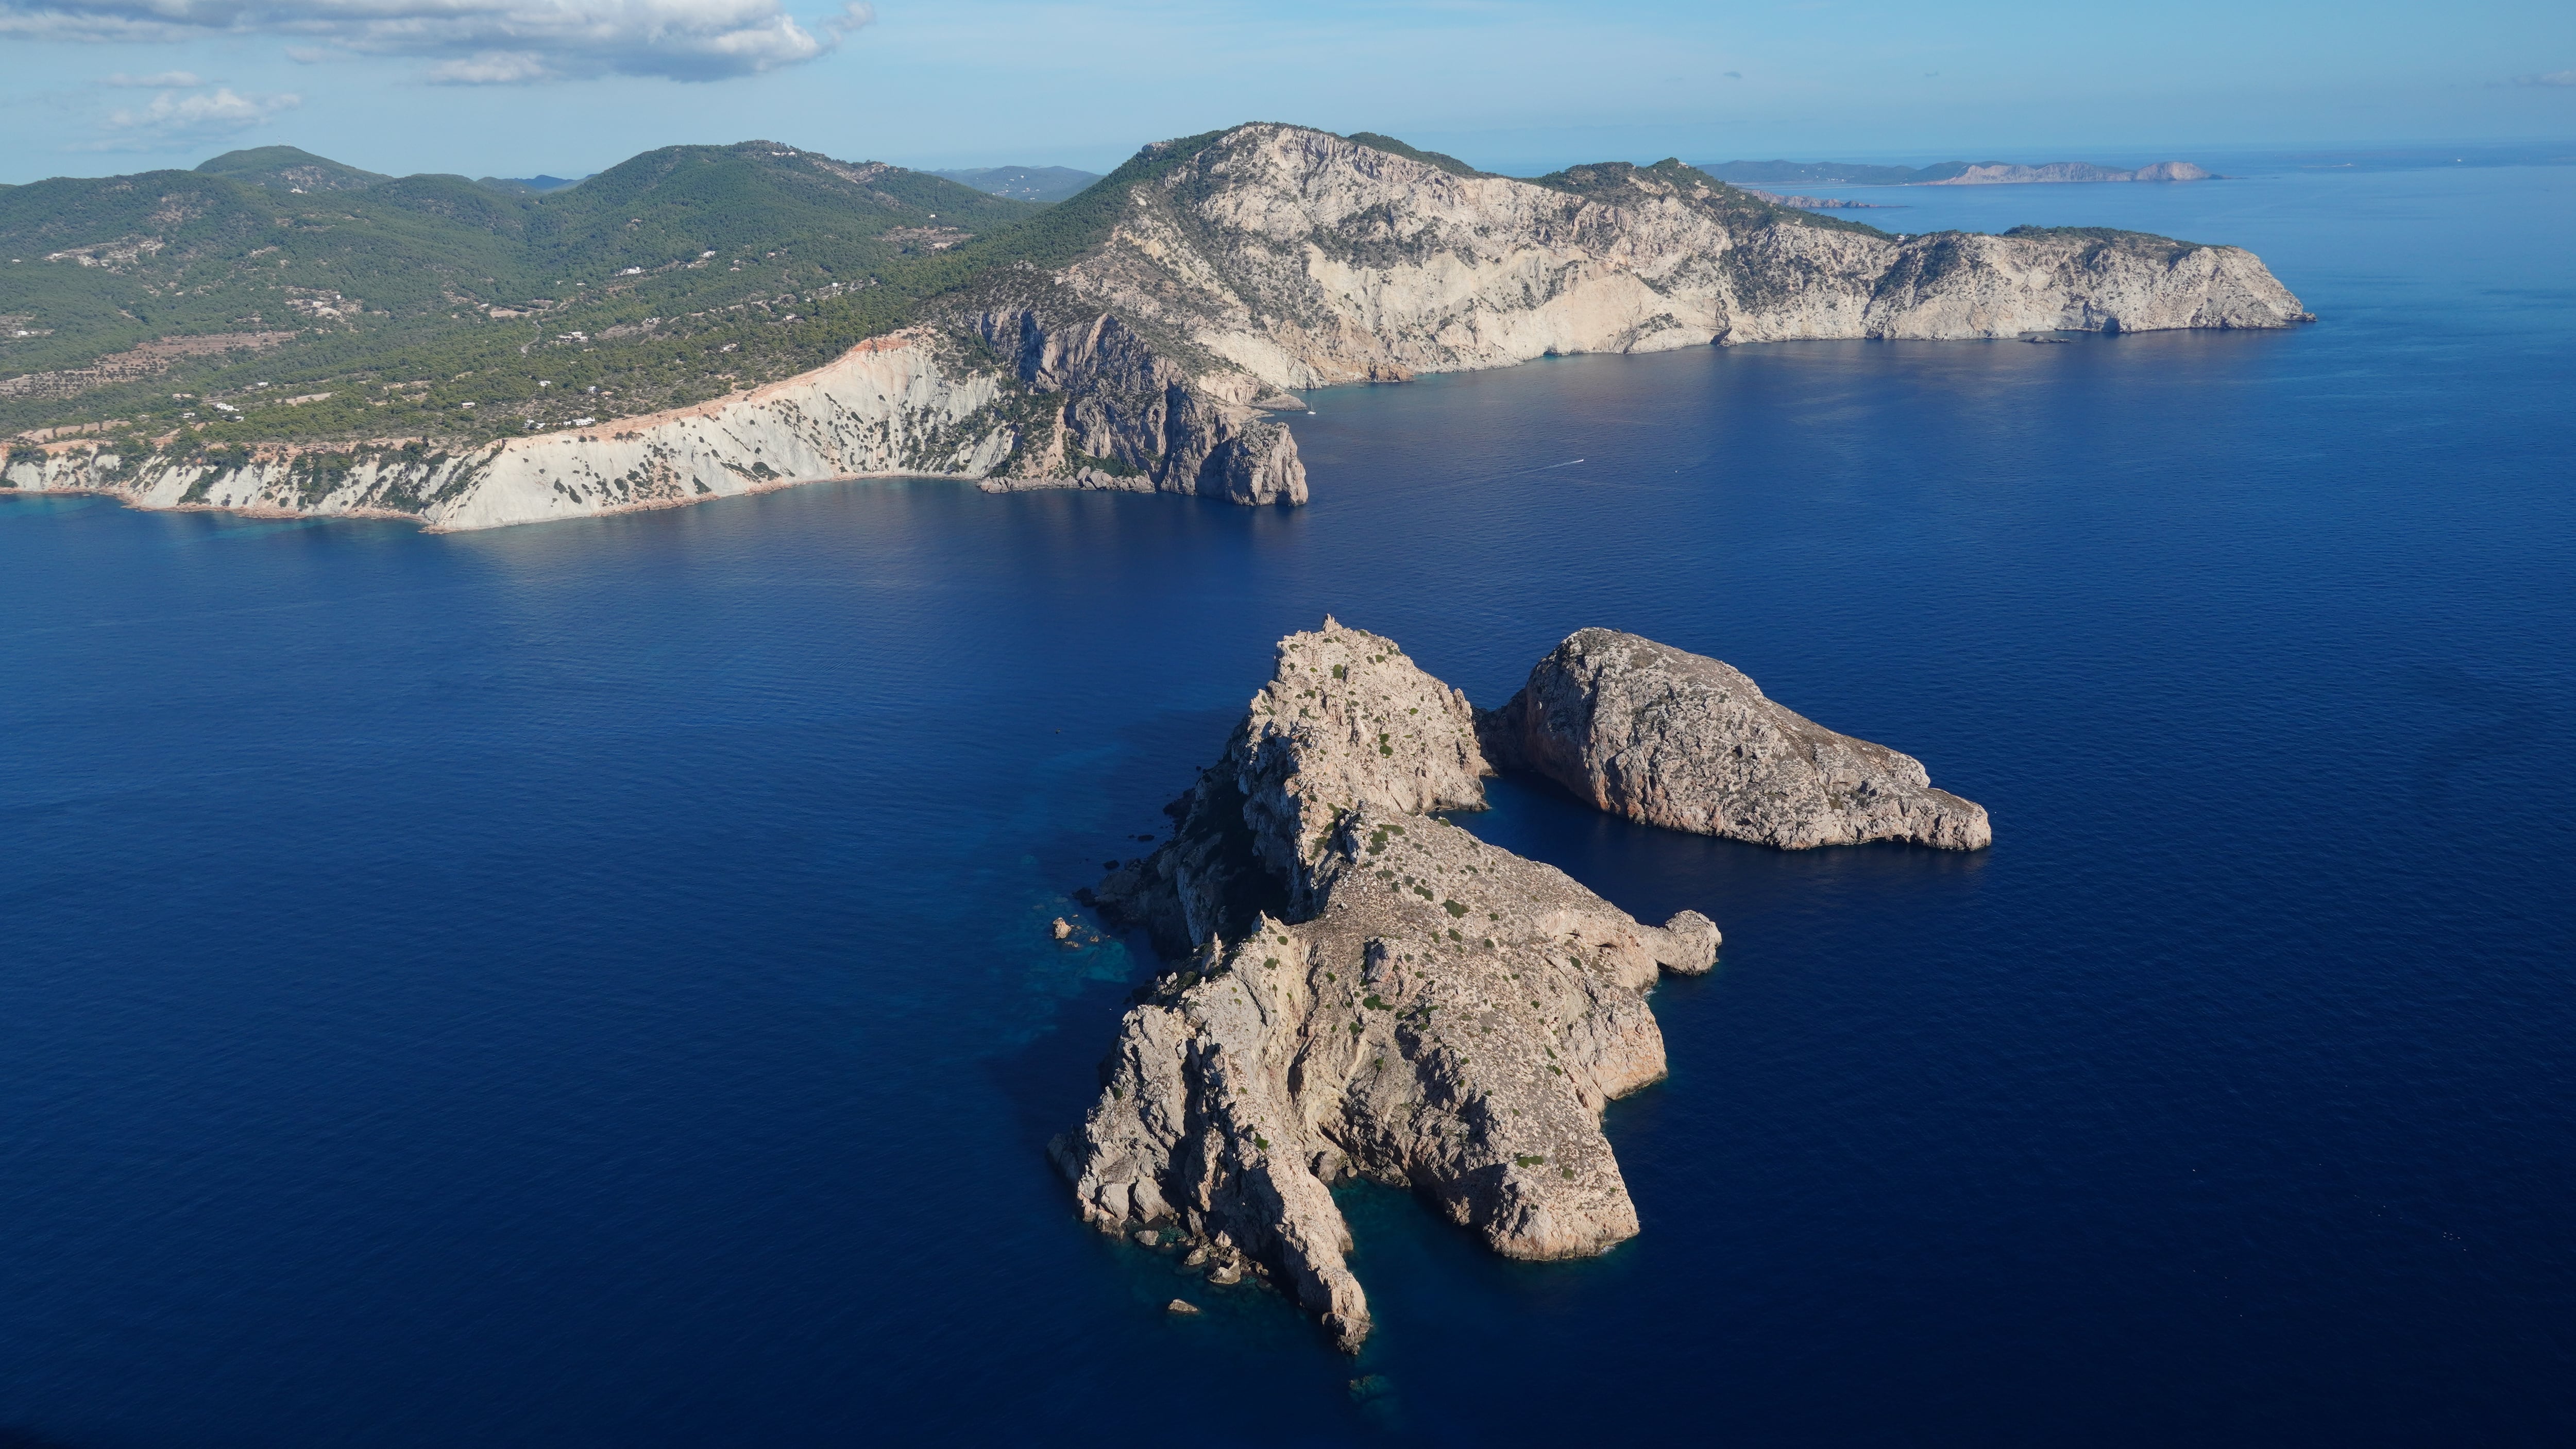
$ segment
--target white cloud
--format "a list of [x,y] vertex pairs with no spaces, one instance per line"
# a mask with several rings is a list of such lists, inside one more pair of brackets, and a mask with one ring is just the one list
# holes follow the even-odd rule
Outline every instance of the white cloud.
[[150,75],[136,76],[120,73],[111,74],[100,81],[100,85],[123,88],[193,88],[206,83],[194,73],[182,71],[169,71]]
[[2515,83],[2519,85],[2549,87],[2576,87],[2576,70],[2564,70],[2556,72],[2515,77]]
[[427,77],[436,84],[499,84],[524,83],[557,78],[541,56],[531,52],[485,51],[469,57],[438,62],[428,68]]
[[293,94],[243,96],[225,86],[206,91],[164,90],[140,109],[120,108],[109,113],[100,124],[107,135],[81,149],[106,150],[157,150],[176,143],[212,140],[237,134],[300,104],[300,97]]
[[311,41],[343,52],[424,57],[432,60],[430,79],[452,83],[511,83],[618,73],[700,81],[753,74],[819,57],[875,18],[868,4],[847,3],[809,29],[786,12],[783,0],[0,0],[0,36],[89,41],[168,41],[204,34],[275,34],[309,42],[291,49],[292,58],[310,62],[331,53],[313,48]]

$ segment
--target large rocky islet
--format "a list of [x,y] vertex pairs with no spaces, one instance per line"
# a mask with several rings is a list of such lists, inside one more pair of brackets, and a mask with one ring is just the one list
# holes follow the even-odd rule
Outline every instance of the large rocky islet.
[[1557,870],[1483,842],[1439,813],[1484,806],[1484,780],[1500,768],[1527,769],[1628,818],[1792,848],[1877,839],[1974,850],[1992,839],[1983,809],[1931,787],[1913,758],[1824,729],[1776,704],[1725,664],[1610,630],[1579,630],[1538,664],[1525,688],[1498,711],[1480,712],[1383,637],[1326,620],[1279,642],[1274,670],[1215,763],[1169,808],[1175,834],[1146,857],[1113,866],[1090,900],[1111,924],[1145,931],[1170,963],[1126,1010],[1091,1110],[1049,1147],[1088,1222],[1153,1244],[1171,1236],[1227,1283],[1248,1273],[1268,1280],[1316,1315],[1341,1347],[1354,1351],[1372,1328],[1366,1295],[1345,1260],[1353,1239],[1329,1189],[1357,1176],[1408,1188],[1506,1257],[1545,1260],[1599,1255],[1639,1232],[1637,1212],[1601,1123],[1605,1105],[1666,1075],[1665,1043],[1646,999],[1663,972],[1707,972],[1722,941],[1717,925],[1696,910],[1646,925]]

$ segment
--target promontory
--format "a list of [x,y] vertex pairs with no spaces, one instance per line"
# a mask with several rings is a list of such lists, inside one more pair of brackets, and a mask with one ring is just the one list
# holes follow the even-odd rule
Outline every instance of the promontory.
[[27,259],[0,298],[0,426],[18,429],[0,472],[10,488],[103,490],[142,506],[401,515],[453,530],[662,506],[810,480],[895,473],[957,477],[997,490],[1062,487],[1189,493],[1253,504],[1302,503],[1309,484],[1289,425],[1297,389],[1507,365],[1555,353],[1647,351],[1804,338],[2002,339],[2039,331],[2288,327],[2307,314],[2249,251],[2092,227],[1903,236],[1773,203],[1677,162],[1580,166],[1530,180],[1494,175],[1386,137],[1259,123],[1151,146],[1071,200],[1046,206],[987,195],[935,176],[763,142],[655,151],[559,192],[505,192],[452,177],[382,178],[283,147],[219,158],[199,171],[36,183],[0,192],[0,237]]

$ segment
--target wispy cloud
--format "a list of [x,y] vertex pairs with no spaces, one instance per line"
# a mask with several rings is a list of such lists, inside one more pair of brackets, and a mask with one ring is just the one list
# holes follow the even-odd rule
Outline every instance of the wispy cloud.
[[183,71],[170,71],[139,76],[120,73],[111,74],[97,83],[105,86],[121,88],[193,88],[206,83],[194,73]]
[[172,41],[203,34],[273,34],[300,39],[294,58],[313,62],[338,54],[402,55],[430,59],[430,79],[451,83],[515,83],[616,74],[707,80],[753,74],[817,58],[875,19],[869,5],[849,2],[808,26],[787,13],[783,0],[0,0],[0,36],[97,42]]
[[114,109],[100,122],[103,136],[80,149],[99,150],[160,150],[175,144],[224,138],[245,131],[301,103],[295,94],[243,95],[223,86],[209,90],[164,90],[143,107]]
[[2562,70],[2554,72],[2519,76],[2514,78],[2515,85],[2546,87],[2576,87],[2576,70]]

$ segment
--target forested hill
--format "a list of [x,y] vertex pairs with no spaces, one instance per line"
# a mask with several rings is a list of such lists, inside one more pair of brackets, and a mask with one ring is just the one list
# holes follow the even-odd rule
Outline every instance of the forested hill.
[[918,172],[753,141],[652,151],[560,191],[503,188],[452,176],[384,177],[285,146],[233,152],[194,170],[40,182],[0,190],[0,433],[113,419],[164,425],[223,400],[244,434],[277,438],[425,434],[465,440],[507,431],[494,406],[597,388],[619,414],[690,402],[809,368],[896,319],[923,288],[947,285],[946,255],[963,242],[1047,210]]

